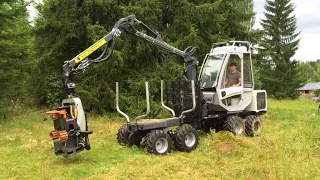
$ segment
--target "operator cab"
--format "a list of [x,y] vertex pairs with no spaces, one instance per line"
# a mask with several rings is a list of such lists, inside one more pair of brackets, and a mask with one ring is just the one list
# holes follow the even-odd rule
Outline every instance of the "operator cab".
[[[206,57],[202,65],[199,78],[201,84],[201,88],[205,102],[209,111],[223,111],[234,112],[241,111],[247,107],[251,103],[253,90],[254,86],[252,70],[251,53],[249,42],[237,41],[229,41],[231,42],[218,43],[214,44],[210,52]],[[234,66],[231,69],[230,65]]]

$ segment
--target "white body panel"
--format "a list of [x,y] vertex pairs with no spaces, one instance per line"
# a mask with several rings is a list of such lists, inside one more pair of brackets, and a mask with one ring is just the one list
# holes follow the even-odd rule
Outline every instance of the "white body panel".
[[[265,111],[267,111],[267,94],[265,90],[254,90],[252,96],[252,100],[248,107],[245,110],[256,112]],[[257,94],[259,93],[264,93],[266,94],[265,99],[265,108],[261,109],[256,108],[258,107]]]
[[236,95],[241,95],[243,91],[243,87],[241,86],[237,87],[233,87],[225,88],[222,90],[227,93],[226,94],[224,97],[221,97],[222,100]]
[[80,130],[85,131],[86,131],[86,122],[85,115],[82,104],[80,98],[71,98],[69,99],[64,99],[62,102],[62,106],[64,106],[68,104],[72,105],[77,109],[78,115],[76,120],[78,125],[80,126]]
[[[221,98],[219,105],[226,109],[227,111],[232,112],[242,111],[249,105],[250,105],[253,99],[252,98],[252,91],[244,92],[241,90],[244,89],[240,86],[241,87],[234,87],[223,89],[226,93],[226,96],[224,97],[221,96],[221,93],[218,94],[219,98]],[[221,102],[226,101],[226,99],[231,97],[235,95],[241,95],[241,98],[231,98],[230,101],[232,103],[227,106]]]

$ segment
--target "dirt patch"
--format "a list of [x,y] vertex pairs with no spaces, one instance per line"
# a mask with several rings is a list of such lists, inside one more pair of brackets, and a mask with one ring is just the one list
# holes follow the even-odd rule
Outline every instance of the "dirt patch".
[[219,143],[215,145],[215,149],[218,151],[223,152],[234,152],[235,149],[234,148],[232,145],[223,143]]

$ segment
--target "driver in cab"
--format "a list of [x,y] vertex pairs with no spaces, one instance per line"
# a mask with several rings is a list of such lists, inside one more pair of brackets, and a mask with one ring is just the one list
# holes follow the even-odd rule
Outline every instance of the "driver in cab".
[[236,87],[241,86],[241,82],[242,82],[241,78],[241,74],[238,70],[237,72],[237,64],[235,63],[231,63],[229,64],[230,72],[227,73],[226,79],[224,83],[224,87],[226,88],[231,87]]

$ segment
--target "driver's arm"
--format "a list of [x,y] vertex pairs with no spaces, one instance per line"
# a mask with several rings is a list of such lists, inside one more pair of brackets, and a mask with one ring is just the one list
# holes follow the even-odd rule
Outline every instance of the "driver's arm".
[[242,82],[242,80],[243,79],[239,78],[239,83],[234,85],[236,86],[235,87],[241,86]]
[[224,89],[228,83],[228,73],[227,73],[225,78],[224,85],[223,83]]
[[239,81],[237,85],[236,83],[236,87],[241,86],[242,82],[241,72],[239,72],[238,75],[238,79]]
[[224,88],[228,83],[228,79],[225,79],[223,86],[224,84]]

